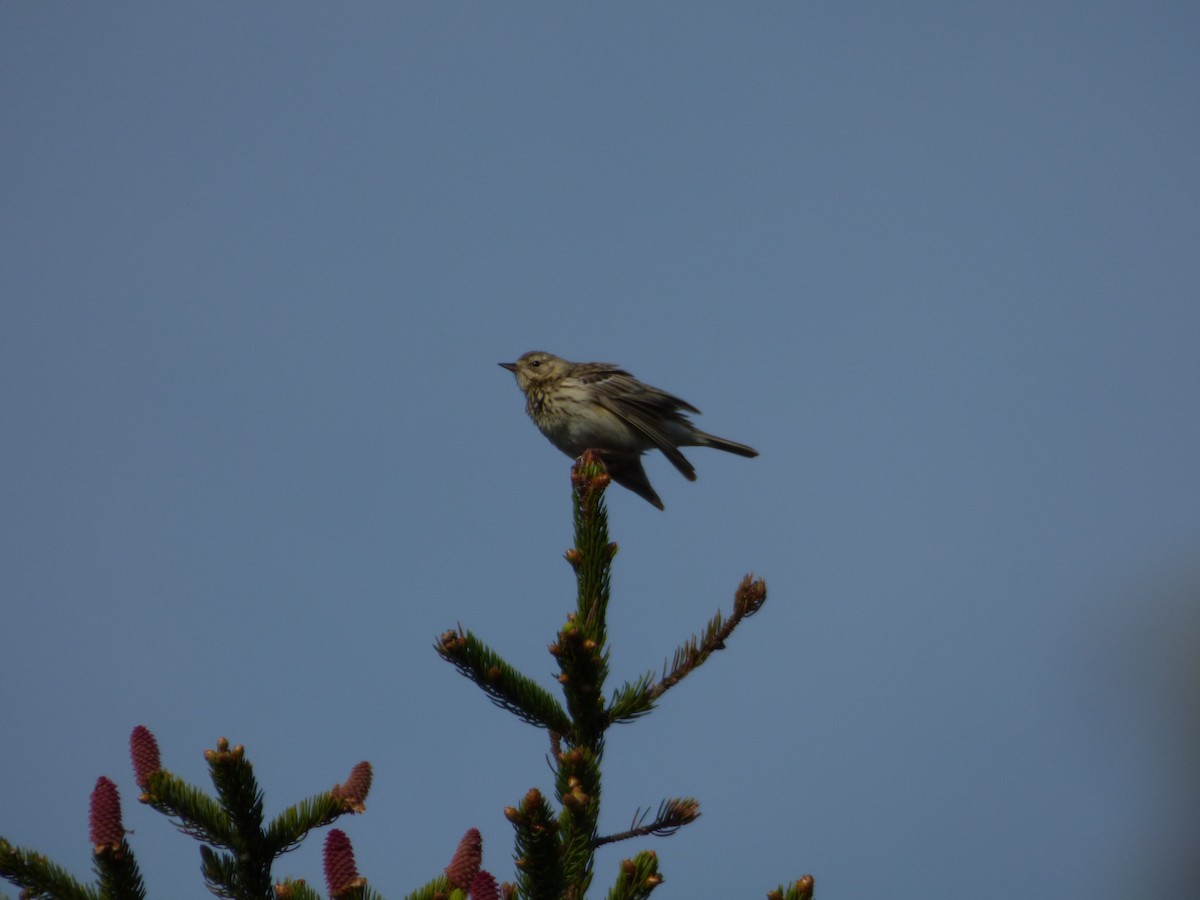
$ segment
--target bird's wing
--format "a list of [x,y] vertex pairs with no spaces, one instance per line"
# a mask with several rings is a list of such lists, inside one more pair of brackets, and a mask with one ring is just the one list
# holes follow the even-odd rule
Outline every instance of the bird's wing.
[[700,415],[699,410],[685,401],[660,389],[642,383],[628,372],[613,364],[607,363],[592,363],[585,366],[578,366],[573,374],[574,378],[585,384],[598,386],[605,395],[625,400],[635,400],[641,397],[644,404],[654,410],[666,414],[676,413],[680,410]]
[[646,396],[646,391],[635,385],[636,392],[601,392],[602,403],[611,411],[648,438],[688,480],[696,480],[695,469],[658,424],[665,417],[683,418],[676,411],[678,404],[693,409],[676,398],[657,392]]

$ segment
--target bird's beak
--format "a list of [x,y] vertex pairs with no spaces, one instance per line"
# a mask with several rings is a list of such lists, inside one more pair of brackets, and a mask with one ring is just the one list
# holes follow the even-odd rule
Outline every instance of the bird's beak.
[[515,373],[517,368],[516,363],[501,362],[497,365],[511,372]]

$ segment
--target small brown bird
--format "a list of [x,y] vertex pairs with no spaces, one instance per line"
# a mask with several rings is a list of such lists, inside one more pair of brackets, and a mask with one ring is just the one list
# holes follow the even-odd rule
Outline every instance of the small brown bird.
[[640,456],[657,447],[688,480],[696,480],[695,469],[677,448],[687,446],[711,447],[751,458],[759,454],[751,447],[708,434],[698,429],[684,413],[700,413],[696,408],[675,396],[641,382],[612,363],[573,363],[543,351],[530,351],[513,363],[498,364],[515,374],[518,386],[526,396],[526,411],[542,433],[559,449],[574,459],[589,449],[600,455],[612,479],[661,509],[665,507],[647,479]]

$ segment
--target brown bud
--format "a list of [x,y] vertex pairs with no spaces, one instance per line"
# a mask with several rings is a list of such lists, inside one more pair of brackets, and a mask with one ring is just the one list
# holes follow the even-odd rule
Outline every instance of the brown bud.
[[763,606],[767,597],[767,587],[765,582],[762,578],[755,579],[752,574],[747,574],[742,580],[735,594],[734,602],[735,612],[744,615],[751,615]]

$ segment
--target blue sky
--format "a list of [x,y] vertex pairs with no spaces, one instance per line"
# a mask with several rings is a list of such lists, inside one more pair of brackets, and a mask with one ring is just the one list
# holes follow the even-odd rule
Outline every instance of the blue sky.
[[[339,781],[360,758],[376,766],[367,815],[344,821],[365,876],[394,899],[438,873],[467,827],[483,831],[486,867],[511,879],[511,830],[501,812],[533,785],[549,791],[545,736],[499,712],[431,650],[436,634],[461,622],[530,674],[553,683],[547,646],[572,604],[568,463],[526,420],[513,378],[495,365],[530,349],[614,362],[702,408],[701,427],[760,449],[754,461],[696,449],[694,485],[657,455],[646,466],[667,511],[614,488],[610,527],[620,545],[610,620],[614,684],[656,667],[755,571],[770,584],[768,607],[650,717],[609,736],[603,826],[614,832],[665,795],[699,796],[705,815],[677,836],[602,851],[596,885],[610,885],[619,858],[649,846],[660,854],[664,897],[748,897],[809,871],[823,897],[1182,897],[1198,873],[1200,719],[1200,351],[1200,11],[1187,4],[405,4],[45,4],[0,7],[0,553],[4,702],[2,835],[87,875],[87,794],[101,773],[116,779],[152,896],[203,897],[194,844],[136,801],[125,742],[137,723],[157,733],[168,768],[204,784],[202,751],[222,735],[248,748],[273,811]],[[276,872],[320,881],[319,837],[283,860]]]

